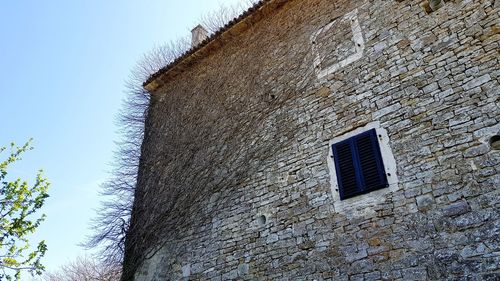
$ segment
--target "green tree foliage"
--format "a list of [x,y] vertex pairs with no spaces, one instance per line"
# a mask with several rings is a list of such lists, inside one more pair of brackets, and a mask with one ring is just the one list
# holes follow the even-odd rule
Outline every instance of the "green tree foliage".
[[0,280],[19,280],[21,276],[21,272],[28,272],[32,275],[39,275],[43,273],[44,268],[40,261],[47,249],[46,245],[44,241],[39,242],[36,247],[30,246],[28,236],[36,231],[41,222],[45,219],[45,215],[36,214],[43,205],[48,196],[47,192],[50,184],[44,176],[42,171],[38,171],[34,184],[31,185],[26,181],[19,179],[11,179],[7,176],[9,167],[16,162],[20,160],[22,154],[32,149],[30,140],[24,145],[19,147],[12,143],[10,147],[10,153],[6,147],[0,147]]

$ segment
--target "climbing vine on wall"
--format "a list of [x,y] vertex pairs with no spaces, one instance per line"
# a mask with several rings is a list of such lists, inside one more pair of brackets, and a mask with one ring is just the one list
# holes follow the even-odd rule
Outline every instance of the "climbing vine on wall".
[[[187,229],[194,225],[202,227],[210,222],[213,214],[204,210],[212,195],[225,191],[236,190],[238,186],[245,183],[253,173],[257,173],[264,163],[277,155],[308,128],[300,127],[301,121],[292,118],[288,111],[289,107],[310,84],[312,79],[304,79],[292,87],[272,79],[264,80],[267,60],[252,60],[259,57],[260,46],[247,46],[248,42],[241,38],[236,38],[224,46],[224,50],[211,55],[209,59],[191,67],[186,73],[172,79],[152,96],[147,120],[132,218],[127,238],[125,252],[124,280],[129,280],[143,260],[153,257],[167,242],[183,238]],[[212,210],[219,210],[232,200],[232,196],[225,196],[216,200]],[[290,68],[275,69],[274,77],[285,77]],[[295,63],[302,63],[308,52],[296,52]],[[277,42],[280,38],[269,38],[269,42]],[[310,65],[310,75],[314,75],[314,69]],[[245,37],[253,35],[251,29]],[[270,29],[267,34],[273,33]]]
[[[121,139],[117,141],[117,148],[112,166],[110,177],[102,186],[101,193],[105,199],[102,203],[97,216],[92,223],[93,234],[83,245],[89,248],[98,248],[104,261],[110,264],[122,264],[125,247],[125,239],[129,231],[131,214],[136,190],[139,161],[141,154],[141,147],[144,137],[145,122],[150,104],[150,94],[143,87],[143,83],[153,74],[179,57],[190,48],[190,41],[187,36],[155,47],[141,58],[131,73],[126,85],[126,96],[123,101],[122,109],[117,119]],[[254,0],[243,0],[235,6],[220,6],[218,10],[201,17],[201,23],[212,33],[219,29],[230,20],[237,16],[244,9],[253,4]]]

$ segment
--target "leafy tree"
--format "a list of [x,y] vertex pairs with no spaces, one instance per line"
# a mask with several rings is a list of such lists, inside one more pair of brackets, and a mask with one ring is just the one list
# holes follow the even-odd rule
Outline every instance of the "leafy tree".
[[0,146],[0,191],[0,280],[19,280],[21,276],[21,272],[28,272],[32,275],[41,275],[44,269],[40,261],[47,249],[46,245],[44,241],[39,242],[36,247],[31,247],[28,240],[28,236],[33,233],[45,218],[45,215],[40,215],[36,213],[43,205],[48,195],[47,191],[50,184],[44,176],[41,170],[37,173],[35,181],[33,185],[19,178],[12,180],[7,179],[7,171],[10,166],[21,159],[22,154],[32,149],[30,140],[25,145],[18,147],[13,142],[10,146],[10,151],[5,160],[2,160],[7,148]]

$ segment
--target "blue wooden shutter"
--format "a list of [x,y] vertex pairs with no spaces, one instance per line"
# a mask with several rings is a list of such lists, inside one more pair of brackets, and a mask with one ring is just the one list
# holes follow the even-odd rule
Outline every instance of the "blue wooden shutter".
[[341,200],[382,188],[387,187],[387,180],[376,132],[373,128],[372,130],[365,132],[333,145],[332,147],[340,196]]
[[360,192],[359,187],[360,187],[359,178],[356,172],[356,163],[354,157],[354,149],[352,141],[348,140],[341,142],[333,145],[333,152],[335,164],[336,172],[340,195],[341,199],[348,198],[354,196]]
[[365,192],[376,190],[382,188],[387,187],[387,180],[376,132],[374,128],[355,137],[355,143],[357,150],[357,155],[362,181],[362,190]]

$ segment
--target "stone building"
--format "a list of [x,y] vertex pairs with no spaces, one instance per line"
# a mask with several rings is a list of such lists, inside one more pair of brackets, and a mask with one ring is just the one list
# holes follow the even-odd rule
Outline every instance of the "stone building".
[[203,40],[199,26],[193,38],[202,42],[154,75],[144,84],[151,96],[131,227],[127,240],[124,280],[500,280],[500,222],[499,218],[500,154],[499,148],[500,120],[499,58],[500,50],[500,0],[458,0],[425,2],[406,0],[268,0],[260,2],[212,36]]

